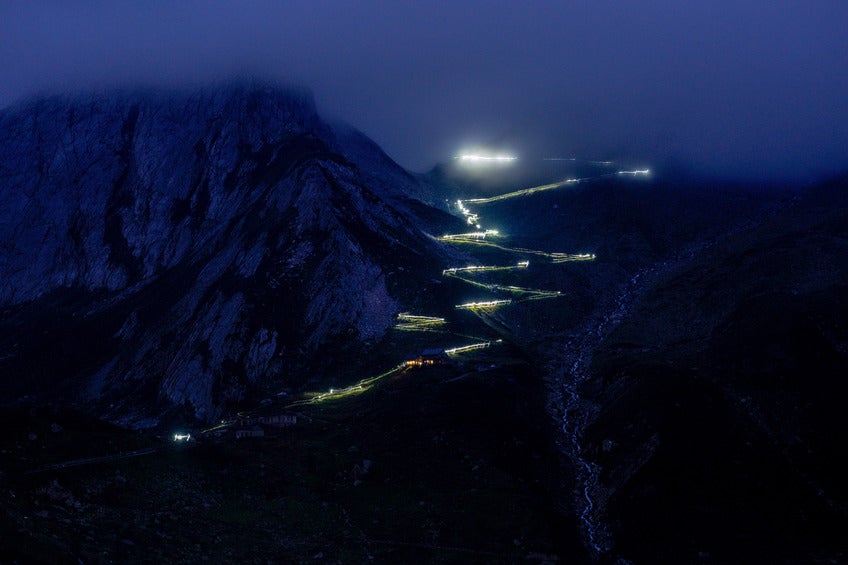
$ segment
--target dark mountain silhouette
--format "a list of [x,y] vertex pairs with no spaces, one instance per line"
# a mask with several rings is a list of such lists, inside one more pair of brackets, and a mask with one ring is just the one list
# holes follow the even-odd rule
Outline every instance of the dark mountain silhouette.
[[446,252],[426,234],[456,220],[411,198],[427,191],[366,138],[345,125],[332,128],[319,119],[309,92],[249,80],[185,92],[136,91],[37,99],[0,113],[0,242],[0,304],[4,310],[0,344],[7,395],[56,396],[99,406],[107,416],[130,423],[169,405],[184,406],[199,419],[213,419],[254,387],[283,383],[296,386],[302,368],[348,342],[374,342],[388,329],[416,275]]
[[587,425],[585,451],[601,468],[599,490],[622,555],[637,562],[823,562],[846,554],[844,532],[848,522],[848,494],[844,479],[848,470],[844,408],[848,362],[848,286],[848,179],[838,179],[802,193],[792,204],[758,225],[735,234],[663,274],[634,305],[630,313],[593,353],[592,380],[583,391],[588,401],[599,407]]
[[[606,162],[525,164],[504,174],[469,173],[456,161],[415,176],[396,165],[375,143],[348,125],[322,122],[307,91],[251,81],[238,82],[187,91],[126,91],[35,99],[0,112],[0,397],[9,431],[0,454],[5,469],[59,473],[64,460],[92,466],[64,486],[15,476],[16,498],[0,517],[2,540],[24,561],[35,556],[137,558],[140,547],[167,561],[178,544],[188,561],[220,551],[234,560],[250,544],[248,561],[325,556],[343,561],[375,555],[390,562],[456,558],[624,563],[844,562],[848,501],[842,408],[846,394],[848,294],[848,178],[801,190],[772,190],[612,172]],[[295,391],[309,422],[289,433],[275,430],[264,444],[204,437],[197,449],[171,450],[156,436],[174,422],[199,424],[222,418],[226,429],[244,425],[238,410],[284,410],[295,406],[271,396]],[[410,353],[460,340],[479,342],[469,357],[406,371],[397,365]],[[455,235],[478,227],[460,217],[456,200],[465,198],[484,227],[502,232],[485,240]],[[387,331],[404,310],[434,316],[423,331]],[[582,181],[481,202],[468,201],[573,177]],[[117,521],[132,523],[103,554],[97,537]],[[128,454],[151,458],[151,469],[124,464],[131,481],[112,471]],[[503,308],[455,308],[459,301],[510,298]],[[367,382],[348,397],[304,392]],[[169,533],[149,512],[169,507]],[[154,427],[157,431],[138,435],[125,427]],[[41,508],[62,507],[61,521]],[[42,527],[57,534],[44,546]]]

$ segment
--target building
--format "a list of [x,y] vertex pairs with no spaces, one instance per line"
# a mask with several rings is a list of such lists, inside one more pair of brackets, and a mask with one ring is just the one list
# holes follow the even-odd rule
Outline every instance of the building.
[[443,365],[447,364],[449,360],[444,350],[442,349],[428,349],[415,356],[406,359],[403,363],[403,367],[421,367]]

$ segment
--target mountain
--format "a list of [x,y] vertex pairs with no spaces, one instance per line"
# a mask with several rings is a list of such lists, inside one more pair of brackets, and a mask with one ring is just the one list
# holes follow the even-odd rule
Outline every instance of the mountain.
[[846,393],[848,294],[848,179],[842,178],[802,192],[792,203],[757,225],[731,235],[692,258],[661,272],[649,289],[637,298],[622,322],[592,351],[591,377],[580,392],[595,409],[585,427],[584,455],[598,467],[597,494],[620,556],[634,562],[752,562],[789,563],[841,562],[846,554],[844,532],[848,522],[846,431],[843,406]]
[[[310,560],[410,562],[447,560],[628,563],[843,562],[848,502],[841,403],[846,395],[847,179],[800,191],[731,186],[610,169],[609,162],[525,161],[522,169],[465,168],[457,161],[416,177],[396,165],[376,144],[350,126],[322,121],[307,91],[249,80],[183,91],[140,90],[36,99],[0,112],[0,389],[6,431],[0,452],[5,501],[0,517],[0,546],[24,561],[159,559]],[[266,426],[263,437],[241,438],[245,416],[296,409],[298,425],[283,429]],[[179,443],[161,433],[218,419],[224,420],[193,443]],[[429,356],[433,366],[398,368],[410,352],[457,347],[450,354]],[[400,311],[430,316],[390,331]],[[475,224],[500,233],[466,235]]]
[[0,362],[5,375],[4,398],[31,396],[83,403],[111,419],[141,425],[171,406],[211,421],[252,391],[301,385],[309,369],[318,370],[350,343],[374,343],[388,330],[404,299],[418,294],[419,273],[432,270],[450,253],[427,234],[454,224],[457,220],[410,197],[426,194],[426,188],[390,160],[376,145],[348,126],[329,126],[320,119],[308,91],[248,80],[186,91],[139,90],[35,99],[0,112],[0,274]]
[[843,478],[848,470],[843,417],[848,335],[845,328],[848,269],[848,178],[801,189],[745,187],[657,178],[626,182],[601,172],[581,182],[505,198],[478,183],[444,182],[490,228],[498,229],[513,247],[596,254],[595,261],[574,263],[561,270],[531,266],[485,282],[564,290],[558,301],[530,301],[501,310],[493,318],[503,333],[533,354],[538,366],[547,366],[551,414],[562,430],[557,442],[565,457],[564,475],[573,475],[568,510],[580,518],[584,542],[596,561],[629,563],[843,562],[847,550],[842,533],[848,525],[848,499]]

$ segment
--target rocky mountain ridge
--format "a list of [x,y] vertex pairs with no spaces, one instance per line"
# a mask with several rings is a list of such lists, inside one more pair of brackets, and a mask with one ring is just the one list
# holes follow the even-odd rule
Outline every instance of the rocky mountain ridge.
[[841,418],[846,360],[845,304],[846,250],[846,179],[842,177],[804,191],[757,223],[743,228],[656,273],[613,328],[602,335],[582,360],[589,377],[576,385],[584,404],[594,407],[585,414],[581,451],[594,469],[595,512],[609,525],[619,557],[636,562],[717,562],[761,560],[778,563],[841,561],[845,554],[843,535],[846,513],[844,481],[846,459],[837,446],[845,443]]
[[309,92],[248,81],[183,92],[145,91],[39,99],[0,112],[0,305],[5,309],[0,341],[6,373],[40,383],[39,388],[10,382],[10,396],[47,387],[82,402],[95,403],[111,419],[150,424],[148,406],[183,406],[200,419],[213,419],[260,381],[303,379],[301,369],[332,343],[377,340],[391,324],[414,271],[448,253],[426,233],[453,219],[406,196],[427,191],[360,134],[326,125],[318,115]]

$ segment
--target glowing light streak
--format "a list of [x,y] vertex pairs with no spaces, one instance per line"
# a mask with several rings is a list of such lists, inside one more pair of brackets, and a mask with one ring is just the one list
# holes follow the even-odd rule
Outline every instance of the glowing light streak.
[[468,240],[480,240],[485,239],[488,237],[500,236],[498,230],[486,230],[484,231],[463,233],[461,234],[446,234],[437,239],[444,241],[448,241],[455,240],[459,241]]
[[450,275],[462,272],[470,272],[468,273],[479,272],[508,271],[518,269],[525,269],[529,267],[529,261],[519,261],[516,265],[498,266],[485,265],[460,267],[454,267],[443,270],[443,276],[450,276]]
[[508,305],[512,303],[512,299],[503,299],[499,300],[472,302],[466,303],[455,306],[456,309],[465,309],[470,310],[485,309],[496,308],[500,306]]
[[527,301],[549,299],[558,298],[564,295],[559,291],[537,291],[533,294],[530,294],[522,298],[522,301]]
[[581,261],[592,261],[596,259],[596,254],[573,254],[555,253],[551,254],[552,262],[555,263],[559,263]]
[[445,349],[445,353],[449,356],[453,356],[461,353],[480,349],[489,348],[493,343],[489,341],[485,341],[467,345],[455,347],[449,349]]
[[352,396],[361,394],[369,390],[379,381],[399,372],[403,369],[403,365],[399,365],[379,375],[363,379],[352,385],[341,388],[332,388],[325,392],[319,392],[307,393],[307,398],[290,404],[286,408],[303,405],[312,404],[316,404],[330,400],[336,400]]
[[441,331],[447,322],[444,318],[418,315],[414,315],[407,313],[402,313],[397,315],[397,322],[394,328],[403,331]]
[[457,207],[461,214],[465,217],[468,224],[475,226],[478,230],[482,228],[479,222],[479,215],[471,212],[468,208],[464,206],[462,200],[457,200],[456,203]]
[[[563,186],[596,180],[616,175],[645,176],[650,174],[650,169],[642,169],[638,170],[621,170],[614,173],[607,173],[590,177],[580,178],[571,178],[557,182],[519,190],[491,197],[470,199],[464,202],[476,204],[485,204],[513,198],[526,196],[543,191],[559,188]],[[469,225],[476,225],[479,229],[479,215],[470,211],[464,204],[462,200],[456,200],[457,208],[464,217]],[[614,161],[587,161],[591,164],[606,167],[615,165]],[[574,161],[577,159],[567,158],[547,158],[543,160],[567,160]]]
[[565,161],[576,162],[578,161],[600,166],[611,166],[615,164],[613,161],[605,160],[604,161],[598,160],[587,160],[574,158],[558,157],[548,157],[541,160],[546,161]]
[[458,157],[460,162],[467,163],[510,163],[518,159],[517,157],[510,155],[495,155],[473,154],[463,154]]
[[500,290],[517,294],[528,295],[535,297],[555,297],[562,295],[561,291],[550,291],[513,286],[498,286],[495,287]]
[[[468,199],[464,202],[475,204],[485,204],[513,198],[526,196],[540,192],[554,189],[569,185],[605,178],[615,174],[620,175],[629,175],[633,176],[640,175],[645,176],[650,174],[650,169],[643,169],[639,170],[621,170],[614,173],[608,173],[591,177],[577,178],[571,178],[557,182],[519,190],[491,197]],[[458,203],[460,212],[467,218],[473,213],[461,203],[464,201],[459,200]],[[613,166],[615,163],[611,161],[590,161],[590,163],[601,166]],[[478,216],[474,214],[476,223]]]
[[506,292],[521,296],[521,300],[533,300],[558,297],[563,294],[559,291],[550,291],[514,286],[509,286],[479,282],[459,275],[454,272],[449,273],[445,273],[445,275],[462,281],[467,284],[485,289],[494,292]]
[[434,317],[419,315],[414,315],[406,313],[402,313],[397,316],[398,320],[411,321],[421,322],[438,323],[444,323],[446,319],[439,317]]
[[173,436],[173,441],[176,442],[186,442],[190,441],[191,437],[191,433],[183,434],[179,434],[175,433]]
[[511,286],[513,287],[499,287],[499,290],[502,290],[506,292],[510,292],[521,296],[521,301],[554,298],[559,297],[563,295],[561,291],[552,291],[518,287]]
[[492,284],[484,283],[467,278],[454,274],[445,275],[462,281],[467,284],[481,288],[488,291],[493,291],[497,290],[497,286]]
[[535,250],[523,248],[513,248],[500,245],[488,241],[469,239],[452,239],[451,243],[475,245],[497,249],[507,252],[542,257],[550,259],[552,263],[560,263],[578,261],[588,261],[597,259],[595,254],[571,254],[556,252],[552,253],[539,250]]
[[495,196],[486,198],[467,199],[465,202],[476,204],[485,204],[513,198],[525,196],[540,192],[559,188],[568,185],[578,183],[585,179],[570,178],[554,183],[532,187]]

